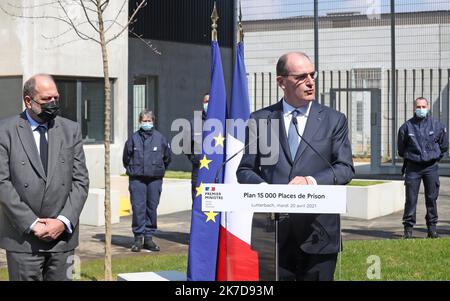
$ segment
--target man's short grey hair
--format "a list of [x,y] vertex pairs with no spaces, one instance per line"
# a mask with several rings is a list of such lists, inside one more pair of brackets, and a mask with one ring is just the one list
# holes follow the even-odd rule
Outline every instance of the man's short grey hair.
[[419,100],[425,100],[427,104],[428,107],[429,103],[429,102],[427,98],[423,97],[419,97],[415,99],[414,102],[414,107],[416,107],[418,99]]
[[36,82],[36,78],[39,77],[46,77],[50,79],[54,82],[54,80],[52,76],[48,74],[46,74],[40,73],[42,74],[38,74],[34,75],[25,82],[23,88],[23,98],[24,100],[25,96],[28,96],[33,99],[35,97],[36,93],[36,88],[35,90]]
[[303,52],[288,52],[290,53],[283,54],[279,59],[276,66],[276,75],[278,76],[282,76],[287,75],[288,71],[287,69],[286,71],[286,65],[288,56],[292,54],[296,54],[304,57],[311,61],[310,57],[305,53]]
[[139,122],[141,122],[143,120],[144,116],[148,117],[153,121],[155,120],[155,116],[153,112],[153,111],[146,109],[145,109],[141,111],[139,115]]

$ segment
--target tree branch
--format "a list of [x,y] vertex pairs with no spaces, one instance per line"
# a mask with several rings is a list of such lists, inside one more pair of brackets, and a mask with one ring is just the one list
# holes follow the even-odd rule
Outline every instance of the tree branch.
[[[109,0],[105,0],[101,5],[100,3],[100,9],[102,13],[104,12],[109,4]],[[99,1],[101,0],[96,0]]]
[[[1,6],[0,5],[0,9],[6,14],[10,16],[15,18],[30,19],[37,19],[52,20],[56,20],[64,23],[70,27],[73,25],[66,20],[65,19],[53,16],[27,16],[20,14],[15,14],[10,12],[6,10]],[[88,40],[89,38],[88,36],[83,33],[79,33],[81,34],[76,34],[83,40]]]
[[[47,36],[43,34],[41,34],[42,37],[48,40],[51,40],[59,38],[70,32],[74,30],[72,26],[69,25],[67,30],[64,31],[60,33],[53,36]],[[87,21],[84,21],[84,22],[76,24],[76,26],[81,26],[87,24]],[[83,40],[88,40],[86,39],[85,39]]]
[[[66,41],[68,42],[60,43],[58,44],[53,47],[52,48],[59,48],[69,44],[73,44],[72,43],[80,41],[80,39],[73,39],[75,40]],[[46,50],[50,50],[51,48],[45,48]]]
[[[121,30],[111,38],[106,41],[106,44],[118,38],[129,26],[134,20],[134,19],[136,16],[138,11],[142,8],[146,6],[147,2],[147,0],[141,0],[141,1],[137,7],[133,12],[129,19],[127,24],[124,26],[123,26],[122,30]],[[105,0],[107,1],[109,0]]]
[[109,26],[105,29],[105,33],[107,33],[111,28],[114,24],[115,23],[116,23],[119,16],[121,12],[122,12],[124,7],[127,2],[128,1],[124,0],[121,7],[113,21],[110,26]]
[[[96,13],[96,10],[91,8],[86,5],[85,4],[85,9],[90,12],[93,13],[97,14]],[[79,4],[79,2],[75,2],[77,3],[77,5],[81,7],[82,6],[81,3],[82,1],[84,0],[79,0],[80,2]],[[90,2],[92,2],[91,0]]]
[[65,23],[69,24],[74,30],[77,35],[81,38],[85,40],[89,39],[99,44],[101,42],[88,35],[81,32],[76,26],[68,14],[64,6],[62,5],[61,0],[58,0],[58,2],[65,15],[68,20],[69,21],[64,20]]
[[93,24],[88,14],[84,3],[83,4],[83,0],[80,0],[80,3],[82,7],[84,13],[87,21],[96,32],[99,33],[99,29]]
[[129,30],[130,33],[142,42],[148,47],[155,53],[159,55],[163,55],[162,54],[157,48],[153,46],[151,42],[142,38],[142,35],[139,35],[134,32],[131,30]]
[[35,8],[42,7],[50,5],[56,4],[59,2],[55,0],[55,1],[44,3],[34,5],[26,6],[21,6],[13,4],[9,2],[8,1],[7,6],[9,6],[16,9],[30,9]]

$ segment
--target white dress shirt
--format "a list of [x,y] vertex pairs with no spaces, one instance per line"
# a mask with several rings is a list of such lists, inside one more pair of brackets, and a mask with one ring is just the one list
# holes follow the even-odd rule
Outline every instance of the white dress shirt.
[[[40,133],[36,130],[39,125],[41,125],[45,127],[45,128],[49,128],[47,123],[44,124],[40,124],[31,117],[28,113],[28,111],[24,111],[26,112],[27,119],[30,125],[37,148],[39,153],[40,153]],[[65,216],[61,215],[60,215],[56,218],[60,220],[65,224],[67,232],[72,233],[72,228],[71,223]],[[38,221],[38,219],[36,219],[31,225],[29,228],[30,233]],[[48,131],[46,131],[45,136],[48,142]]]
[[[285,129],[286,133],[286,137],[288,137],[290,124],[291,122],[292,116],[292,112],[295,110],[299,111],[296,118],[297,118],[298,131],[300,135],[304,136],[303,135],[307,121],[307,120],[311,106],[311,102],[308,102],[308,104],[302,107],[296,108],[287,103],[283,98],[283,116]],[[305,177],[312,181],[314,185],[318,185],[315,179],[311,176],[309,176]],[[301,139],[302,138],[298,137],[300,143]]]

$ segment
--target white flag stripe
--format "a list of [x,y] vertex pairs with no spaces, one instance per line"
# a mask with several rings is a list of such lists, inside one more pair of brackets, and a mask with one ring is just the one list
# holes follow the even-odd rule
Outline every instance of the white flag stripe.
[[[224,183],[237,183],[236,171],[238,167],[242,157],[242,152],[241,152],[227,163],[225,167],[225,177]],[[229,158],[241,150],[245,146],[242,142],[231,135],[227,134],[227,150],[226,148],[227,159]]]
[[[251,241],[251,233],[252,221],[253,213],[249,212],[229,212],[222,214],[221,221],[221,225],[229,232],[250,245]],[[225,177],[224,183],[236,183],[237,185],[236,171],[242,157],[242,151],[226,164],[225,171]],[[227,134],[227,149],[226,153],[228,158],[240,151],[244,146],[242,142],[231,135]]]

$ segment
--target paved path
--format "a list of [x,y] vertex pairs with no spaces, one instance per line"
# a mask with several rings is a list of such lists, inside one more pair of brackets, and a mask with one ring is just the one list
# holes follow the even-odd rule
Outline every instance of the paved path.
[[[403,227],[401,223],[402,217],[402,211],[387,216],[376,218],[368,221],[359,219],[347,218],[342,218],[342,228],[344,240],[370,239],[392,239],[401,238],[403,231]],[[188,250],[188,245],[190,225],[190,211],[183,211],[176,213],[163,215],[158,217],[158,225],[159,229],[155,237],[155,242],[161,246],[161,253],[186,253]],[[104,253],[104,248],[103,244],[104,238],[104,227],[86,226],[82,225],[80,231],[80,245],[76,252],[82,259],[95,258],[102,258]],[[137,253],[130,252],[130,247],[133,241],[133,236],[131,230],[131,217],[122,217],[120,223],[113,225],[113,256],[132,256]],[[438,231],[442,237],[446,237],[450,236],[450,177],[441,177],[441,185],[440,196],[438,200],[438,210],[439,216]],[[419,203],[417,209],[417,224],[414,230],[413,235],[418,238],[426,236],[425,213],[425,208],[423,192],[423,187],[419,197]],[[0,267],[6,267],[5,253],[4,250],[0,250]]]

